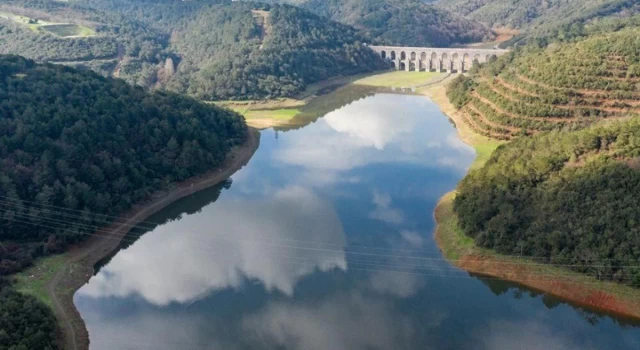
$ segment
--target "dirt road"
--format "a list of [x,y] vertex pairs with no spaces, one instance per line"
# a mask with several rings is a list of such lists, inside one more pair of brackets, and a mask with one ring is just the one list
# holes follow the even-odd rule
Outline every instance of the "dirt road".
[[67,254],[67,258],[63,266],[56,272],[51,280],[47,285],[47,291],[53,301],[54,311],[62,333],[63,347],[67,350],[84,350],[89,348],[89,342],[88,331],[80,315],[73,302],[73,294],[88,281],[94,272],[93,268],[96,263],[113,251],[117,249],[121,240],[131,228],[160,210],[179,199],[215,185],[227,179],[238,170],[247,164],[259,146],[260,132],[249,128],[247,140],[244,144],[232,150],[221,167],[201,176],[192,178],[175,186],[172,190],[156,193],[150,201],[135,206],[127,213],[118,218],[115,224],[98,231],[82,244],[71,249]]

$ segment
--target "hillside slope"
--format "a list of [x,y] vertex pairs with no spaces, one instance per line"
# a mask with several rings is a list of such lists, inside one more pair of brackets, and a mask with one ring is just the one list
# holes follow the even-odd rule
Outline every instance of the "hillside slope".
[[[31,263],[34,258],[62,250],[69,244],[82,240],[97,229],[108,225],[112,217],[126,211],[135,203],[148,199],[151,193],[170,184],[207,172],[223,162],[229,149],[245,140],[246,126],[242,118],[234,113],[171,93],[163,92],[148,93],[139,87],[133,87],[120,80],[107,79],[89,71],[78,71],[67,67],[49,64],[43,65],[15,56],[0,56],[0,275],[12,273]],[[63,208],[69,212],[68,218],[56,208]]]
[[477,22],[456,15],[457,11],[449,11],[437,8],[420,0],[306,0],[300,5],[304,8],[333,20],[353,26],[380,43],[409,46],[446,47],[453,45],[492,39],[493,35],[489,28]]
[[[170,33],[153,28],[143,21],[123,13],[111,10],[105,5],[105,9],[91,7],[86,1],[68,2],[41,0],[8,0],[0,5],[0,37],[3,41],[0,54],[16,54],[42,62],[54,62],[71,66],[89,68],[103,75],[120,77],[130,83],[145,86],[151,86],[157,82],[157,73],[169,58],[174,57],[167,49]],[[62,23],[72,25],[82,25],[95,34],[88,36],[81,35],[64,37],[44,30],[39,30],[38,24],[32,25],[26,21],[42,23]],[[188,12],[185,4],[185,10],[175,12],[185,16]],[[98,0],[102,4],[107,4],[113,1]],[[22,17],[22,21],[15,20]]]
[[631,117],[640,113],[640,41],[640,28],[628,28],[617,32],[593,36],[575,43],[561,43],[542,48],[532,46],[514,51],[485,66],[469,78],[461,77],[449,88],[448,96],[461,109],[468,124],[480,134],[500,139],[510,139],[517,136],[558,129],[578,130],[603,119],[618,119]]
[[363,44],[363,38],[351,27],[327,20],[296,7],[281,5],[268,6],[257,19],[253,4],[237,3],[232,5],[216,6],[201,10],[196,18],[177,30],[172,37],[172,47],[183,58],[178,69],[168,85],[171,89],[187,93],[205,99],[248,99],[291,95],[302,90],[306,85],[337,75],[351,75],[386,68],[388,64]]
[[[130,83],[151,88],[167,88],[207,99],[240,99],[285,96],[301,90],[308,84],[334,76],[356,74],[386,67],[384,62],[362,44],[367,41],[354,28],[324,19],[297,7],[233,2],[228,0],[185,1],[161,0],[84,0],[75,2],[55,2],[44,0],[8,0],[8,5],[0,4],[0,38],[8,43],[0,48],[0,53],[18,54],[43,62],[55,62],[73,66],[90,68],[106,76],[120,77]],[[41,31],[33,31],[32,25],[24,21],[34,21],[40,18],[63,23],[82,23],[96,31],[92,37],[60,37]],[[24,24],[2,17],[2,13],[22,15]],[[256,16],[258,12],[267,13],[260,22]],[[266,27],[274,29],[267,32]]]
[[634,0],[522,0],[518,1],[508,0],[439,0],[437,6],[455,12],[473,20],[481,22],[493,27],[508,27],[522,30],[522,34],[516,37],[506,44],[522,43],[533,39],[553,37],[557,36],[559,32],[570,30],[574,26],[584,25],[603,18],[613,18],[624,17],[637,13],[640,9],[640,4]]
[[640,150],[640,118],[628,121],[571,132],[556,131],[538,136],[518,139],[499,148],[483,168],[471,172],[459,185],[454,207],[459,219],[460,226],[466,235],[474,238],[476,244],[503,254],[533,256],[545,262],[562,265],[598,278],[640,287],[640,249]]

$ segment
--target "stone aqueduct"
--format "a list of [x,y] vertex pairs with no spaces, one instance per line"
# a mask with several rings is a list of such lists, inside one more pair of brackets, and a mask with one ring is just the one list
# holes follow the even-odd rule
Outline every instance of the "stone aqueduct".
[[416,71],[434,71],[461,72],[468,71],[471,66],[476,62],[482,63],[487,61],[493,56],[499,56],[509,52],[509,50],[493,49],[471,49],[449,48],[431,48],[409,47],[385,46],[368,46],[374,51],[380,55],[383,59],[391,60],[397,70]]

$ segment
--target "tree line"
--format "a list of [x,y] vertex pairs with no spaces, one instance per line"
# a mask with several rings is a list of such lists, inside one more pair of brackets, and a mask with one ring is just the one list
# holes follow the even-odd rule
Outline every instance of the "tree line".
[[611,280],[636,287],[640,287],[640,219],[640,196],[640,146],[640,120],[634,119],[626,122],[572,132],[556,131],[538,136],[519,138],[497,149],[483,168],[473,171],[460,183],[454,205],[462,229],[466,235],[473,237],[477,245],[505,254],[543,257],[546,262],[570,266],[575,270],[603,280]]
[[53,350],[58,349],[56,334],[56,320],[52,312],[47,306],[31,296],[17,292],[6,279],[0,278],[0,322],[0,349],[23,350],[31,350],[35,349],[44,350]]
[[[115,216],[129,209],[133,204],[147,199],[151,193],[168,185],[208,171],[223,163],[229,148],[244,141],[246,129],[243,119],[234,113],[169,92],[146,92],[142,88],[130,86],[121,80],[101,77],[95,73],[49,64],[41,64],[16,56],[0,56],[0,242],[0,274],[13,273],[30,264],[34,258],[62,250],[69,244],[82,240],[96,228],[109,225],[102,215]],[[61,217],[59,213],[46,209],[57,207],[75,211],[73,218]]]

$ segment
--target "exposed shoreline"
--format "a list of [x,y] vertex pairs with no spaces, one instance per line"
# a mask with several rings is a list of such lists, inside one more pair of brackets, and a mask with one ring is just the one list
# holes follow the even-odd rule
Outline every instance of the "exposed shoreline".
[[350,76],[342,76],[336,77],[310,85],[305,91],[293,97],[270,100],[235,101],[217,101],[217,105],[227,107],[244,116],[248,125],[257,129],[299,127],[308,123],[301,121],[296,118],[306,114],[310,105],[315,103],[320,99],[329,98],[335,94],[339,94],[340,90],[358,86],[367,86],[373,89],[378,88],[393,88],[416,89],[439,84],[450,77],[452,73],[414,72],[409,72],[393,70],[383,70]]
[[[457,226],[457,217],[453,211],[452,204],[455,194],[455,190],[446,194],[439,200],[434,212],[436,223],[434,235],[438,247],[449,262],[467,272],[516,283],[556,297],[574,305],[640,321],[640,290],[612,282],[600,281],[592,277],[549,265],[541,266],[533,263],[525,257],[521,258],[506,257],[486,249],[476,247],[474,243],[460,232]],[[445,96],[445,81],[421,93],[431,98],[453,122],[462,141],[477,148],[484,147],[487,154],[479,154],[471,169],[482,166],[491,152],[499,143],[477,134],[463,123],[457,111]]]
[[80,288],[93,276],[95,264],[119,247],[121,240],[129,232],[130,228],[162,209],[182,198],[220,183],[228,178],[248,163],[259,146],[260,133],[252,128],[248,128],[247,139],[244,144],[236,147],[230,151],[224,163],[218,168],[204,174],[174,185],[172,189],[160,191],[154,194],[148,202],[138,204],[117,219],[118,223],[102,229],[81,244],[67,251],[63,267],[58,270],[46,286],[47,291],[53,302],[53,310],[58,322],[59,328],[63,338],[61,346],[68,350],[84,350],[89,348],[89,336],[84,322],[73,301],[74,294]]

